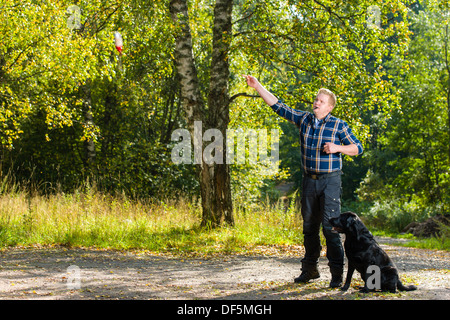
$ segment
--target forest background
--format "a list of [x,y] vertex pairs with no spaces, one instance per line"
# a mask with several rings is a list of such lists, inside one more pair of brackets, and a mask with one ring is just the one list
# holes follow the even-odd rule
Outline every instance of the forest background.
[[[200,238],[196,225],[201,221],[200,186],[194,165],[173,163],[170,154],[176,142],[170,138],[175,129],[188,127],[182,102],[180,81],[174,53],[178,28],[171,17],[169,0],[23,1],[0,0],[0,129],[1,221],[0,238],[3,245],[34,243],[98,244],[109,239],[109,246],[148,246],[158,238],[188,237],[189,232]],[[231,192],[237,231],[227,231],[227,240],[238,244],[242,226],[274,224],[280,228],[275,240],[261,230],[256,243],[301,243],[301,225],[296,201],[301,195],[301,172],[299,136],[296,127],[279,118],[246,84],[241,74],[251,74],[291,107],[309,111],[318,88],[325,87],[337,93],[338,103],[333,113],[347,122],[364,145],[364,155],[352,158],[344,157],[343,208],[355,211],[373,228],[398,233],[413,221],[423,221],[432,216],[449,214],[450,208],[450,22],[449,3],[443,0],[415,1],[386,0],[322,1],[271,0],[259,1],[234,0],[232,15],[232,34],[228,35],[229,91],[232,98],[229,108],[229,128],[237,130],[280,129],[280,171],[267,175],[261,174],[262,167],[259,163],[230,164]],[[215,1],[193,0],[187,2],[194,57],[201,95],[206,96],[209,90]],[[283,181],[292,182],[291,205],[285,210],[274,187]],[[106,212],[112,212],[121,236],[106,234],[108,229],[114,230],[114,223],[98,218]],[[114,46],[114,31],[122,33],[124,45],[121,55]],[[145,219],[160,226],[167,225],[166,234],[148,224]],[[438,235],[448,247],[448,232]],[[162,247],[181,245],[165,242]],[[125,244],[129,233],[133,243]],[[52,239],[50,229],[57,230]],[[113,244],[113,238],[122,240]]]

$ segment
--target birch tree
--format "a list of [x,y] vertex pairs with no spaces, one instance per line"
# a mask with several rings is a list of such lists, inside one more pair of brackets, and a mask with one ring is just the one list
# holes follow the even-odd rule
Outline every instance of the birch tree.
[[[193,54],[192,39],[189,23],[188,5],[186,0],[171,0],[170,7],[172,18],[178,29],[176,39],[175,56],[176,66],[181,80],[181,94],[189,128],[195,145],[203,147],[203,142],[199,139],[198,135],[194,135],[194,121],[201,121],[202,127],[208,129],[213,128],[220,131],[225,142],[226,140],[226,132],[229,122],[229,109],[230,99],[228,90],[229,76],[229,54],[231,35],[233,0],[217,0],[214,9],[214,19],[209,89],[206,103],[200,91],[198,76]],[[196,165],[200,184],[202,204],[202,225],[216,227],[224,221],[230,225],[234,225],[230,178],[230,170],[225,161],[208,163],[202,158],[200,163]],[[226,155],[226,147],[223,143],[222,156]]]

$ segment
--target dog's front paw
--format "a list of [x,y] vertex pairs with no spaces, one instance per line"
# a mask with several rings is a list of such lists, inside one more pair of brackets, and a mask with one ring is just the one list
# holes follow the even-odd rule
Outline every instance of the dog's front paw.
[[349,285],[345,285],[339,289],[342,291],[347,291],[349,289]]

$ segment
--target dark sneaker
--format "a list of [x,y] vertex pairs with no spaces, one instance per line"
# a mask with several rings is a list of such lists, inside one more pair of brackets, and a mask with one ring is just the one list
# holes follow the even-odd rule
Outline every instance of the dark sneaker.
[[320,275],[317,269],[313,270],[308,270],[302,271],[301,275],[298,277],[294,279],[294,283],[306,283],[310,280],[316,279],[320,277]]

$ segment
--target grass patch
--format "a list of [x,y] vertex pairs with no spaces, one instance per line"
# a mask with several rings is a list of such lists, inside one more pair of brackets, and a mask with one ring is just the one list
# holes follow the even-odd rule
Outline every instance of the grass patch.
[[112,197],[92,190],[85,192],[77,192],[73,194],[60,194],[45,196],[36,195],[32,196],[24,192],[12,192],[0,195],[0,247],[42,245],[59,245],[75,247],[92,247],[112,249],[142,249],[157,252],[198,253],[204,254],[237,252],[243,253],[253,247],[263,245],[294,245],[302,243],[301,223],[295,213],[291,210],[285,213],[282,208],[266,205],[256,210],[245,210],[236,212],[235,219],[236,223],[235,227],[224,227],[210,230],[199,227],[201,211],[199,205],[182,200],[161,202],[131,200],[123,196]]
[[[76,192],[72,194],[58,194],[45,196],[37,195],[30,196],[27,192],[16,191],[0,194],[0,248],[13,246],[56,245],[75,247],[92,247],[117,250],[140,249],[155,252],[171,252],[179,254],[204,255],[230,253],[253,253],[264,254],[272,249],[271,253],[300,250],[298,246],[303,244],[302,221],[292,206],[286,213],[283,207],[262,203],[258,208],[248,209],[238,209],[235,213],[235,226],[212,229],[199,228],[201,213],[200,204],[182,200],[170,201],[131,200],[123,196],[106,195],[92,189],[84,192]],[[449,250],[449,237],[444,236],[439,238],[423,239],[412,238],[403,245],[432,249]],[[394,237],[397,235],[373,232],[378,235]],[[325,245],[323,235],[321,244]]]
[[450,238],[441,236],[439,237],[434,237],[419,239],[412,240],[407,242],[403,244],[405,246],[418,248],[425,249],[431,249],[444,250],[449,251],[450,249]]
[[372,233],[376,236],[387,237],[397,239],[403,239],[408,241],[403,241],[396,243],[392,243],[392,245],[409,247],[413,247],[423,249],[428,249],[443,250],[450,251],[450,237],[445,232],[437,237],[424,238],[420,238],[408,233],[404,234],[404,233],[400,234],[396,233],[388,232],[381,230],[374,230]]

